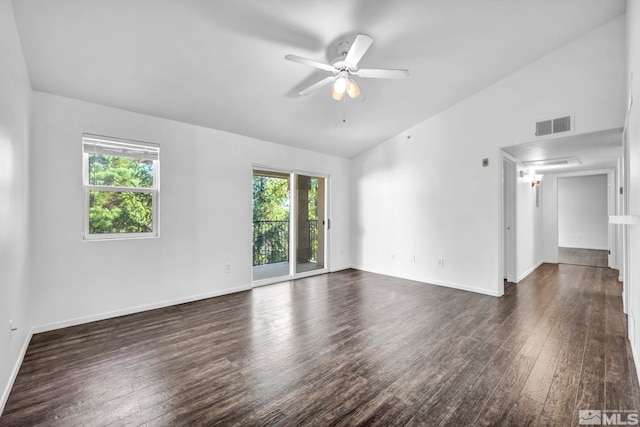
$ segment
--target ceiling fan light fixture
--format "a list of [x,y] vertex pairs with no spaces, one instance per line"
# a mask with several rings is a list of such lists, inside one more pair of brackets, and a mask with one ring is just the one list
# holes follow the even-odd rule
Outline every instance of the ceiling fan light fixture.
[[355,80],[349,79],[347,83],[346,88],[347,93],[351,99],[354,99],[360,96],[361,92],[359,87]]
[[334,91],[339,94],[344,94],[344,93],[347,88],[347,80],[346,78],[341,76],[337,79],[336,80],[334,84]]
[[338,52],[339,56],[329,64],[291,54],[285,55],[285,60],[307,65],[320,70],[333,73],[333,75],[325,78],[300,91],[300,95],[306,95],[320,87],[333,83],[333,89],[332,98],[336,100],[343,100],[345,90],[350,98],[362,100],[366,97],[361,92],[359,86],[350,76],[372,79],[399,79],[408,77],[408,70],[400,69],[372,69],[358,68],[358,64],[373,43],[373,39],[369,35],[358,33],[352,43],[346,42],[339,43]]

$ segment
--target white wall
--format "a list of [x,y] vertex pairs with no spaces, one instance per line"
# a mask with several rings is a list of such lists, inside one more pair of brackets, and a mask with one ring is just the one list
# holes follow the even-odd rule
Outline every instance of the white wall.
[[543,262],[558,263],[558,179],[557,175],[545,174],[541,183],[542,189],[543,217]]
[[[517,233],[516,237],[517,247],[517,274],[518,282],[522,280],[543,262],[543,210],[544,206],[542,198],[542,187],[531,187],[532,177],[528,174],[529,168],[518,165],[518,177],[516,187],[516,215]],[[539,192],[539,196],[538,206],[536,206],[536,192]],[[524,176],[520,177],[521,170]]]
[[[331,244],[330,268],[334,270],[350,266],[350,197],[349,176],[350,160],[287,147],[224,132],[129,112],[47,94],[35,92],[33,100],[32,173],[34,202],[33,207],[34,322],[38,331],[169,303],[246,289],[251,285],[252,247],[252,163],[331,175]],[[82,178],[81,139],[83,132],[160,143],[161,154],[160,238],[152,239],[82,242]],[[232,273],[225,273],[224,262],[231,262]]]
[[[503,273],[501,251],[501,147],[530,141],[533,137],[535,119],[573,112],[578,134],[623,126],[624,112],[624,17],[618,17],[456,105],[353,159],[352,171],[354,263],[358,268],[496,295],[502,294]],[[490,167],[482,167],[482,158],[490,158]],[[436,260],[442,256],[446,265],[440,268]]]
[[608,180],[606,175],[594,175],[590,176],[566,177],[558,178],[558,243],[560,247],[590,249],[604,250],[608,249]]
[[[637,105],[640,101],[640,1],[627,1],[627,75],[628,89],[635,101],[629,119],[629,144],[630,154],[629,158],[630,168],[629,172],[630,182],[630,187],[625,189],[629,196],[629,214],[640,215],[640,105]],[[629,329],[630,335],[636,339],[632,342],[636,366],[640,368],[640,340],[637,336],[640,332],[640,225],[632,225],[630,229],[630,277],[626,278],[630,292]],[[632,72],[634,76],[632,86],[630,77]],[[623,98],[628,99],[628,94]]]
[[[31,321],[29,314],[29,276],[28,261],[29,239],[29,141],[31,88],[14,19],[11,0],[0,0],[0,394],[0,414],[4,405],[28,339]],[[17,331],[11,334],[8,327],[9,320],[14,320]]]

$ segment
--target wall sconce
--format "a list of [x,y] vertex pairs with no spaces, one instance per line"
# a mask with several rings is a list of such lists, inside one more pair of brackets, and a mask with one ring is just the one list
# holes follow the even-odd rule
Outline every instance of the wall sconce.
[[540,184],[542,180],[543,176],[542,174],[534,174],[533,177],[533,181],[532,179],[531,186],[533,187]]

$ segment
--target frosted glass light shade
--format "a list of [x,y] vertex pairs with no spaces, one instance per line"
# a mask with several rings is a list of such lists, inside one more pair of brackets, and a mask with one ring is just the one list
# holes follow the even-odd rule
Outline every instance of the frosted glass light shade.
[[347,87],[347,81],[344,77],[340,77],[335,81],[334,86],[334,91],[339,94],[343,94],[345,91]]
[[346,90],[350,98],[354,99],[361,95],[360,94],[360,89],[356,82],[353,80],[349,80],[346,86]]
[[343,99],[344,93],[345,92],[339,93],[334,90],[331,95],[332,99],[337,100],[335,101],[340,101]]

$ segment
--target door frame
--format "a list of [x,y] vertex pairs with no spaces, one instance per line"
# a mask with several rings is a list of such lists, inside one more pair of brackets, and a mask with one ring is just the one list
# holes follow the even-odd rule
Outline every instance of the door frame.
[[[630,179],[629,174],[630,166],[629,161],[630,157],[629,138],[629,129],[628,122],[633,102],[630,101],[627,113],[627,117],[623,131],[622,138],[622,143],[621,180],[618,184],[622,190],[622,194],[619,194],[621,211],[618,215],[629,215],[629,197]],[[624,314],[628,314],[631,306],[631,288],[629,284],[631,278],[630,267],[630,242],[628,225],[617,225],[621,228],[622,252],[622,265],[620,270],[622,278],[623,289],[622,293],[623,307]],[[636,338],[632,335],[632,325],[629,321],[628,335],[632,340]]]
[[505,153],[503,151],[502,166],[502,224],[501,228],[502,232],[502,249],[503,247],[502,260],[503,266],[501,274],[508,282],[517,283],[517,221],[516,208],[517,202],[516,198],[517,168],[516,162]]
[[[616,215],[617,203],[616,190],[618,186],[617,177],[617,170],[615,169],[607,173],[607,199],[608,207],[607,212],[608,216]],[[608,267],[611,269],[618,269],[617,257],[618,259],[617,229],[615,225],[608,223]]]

